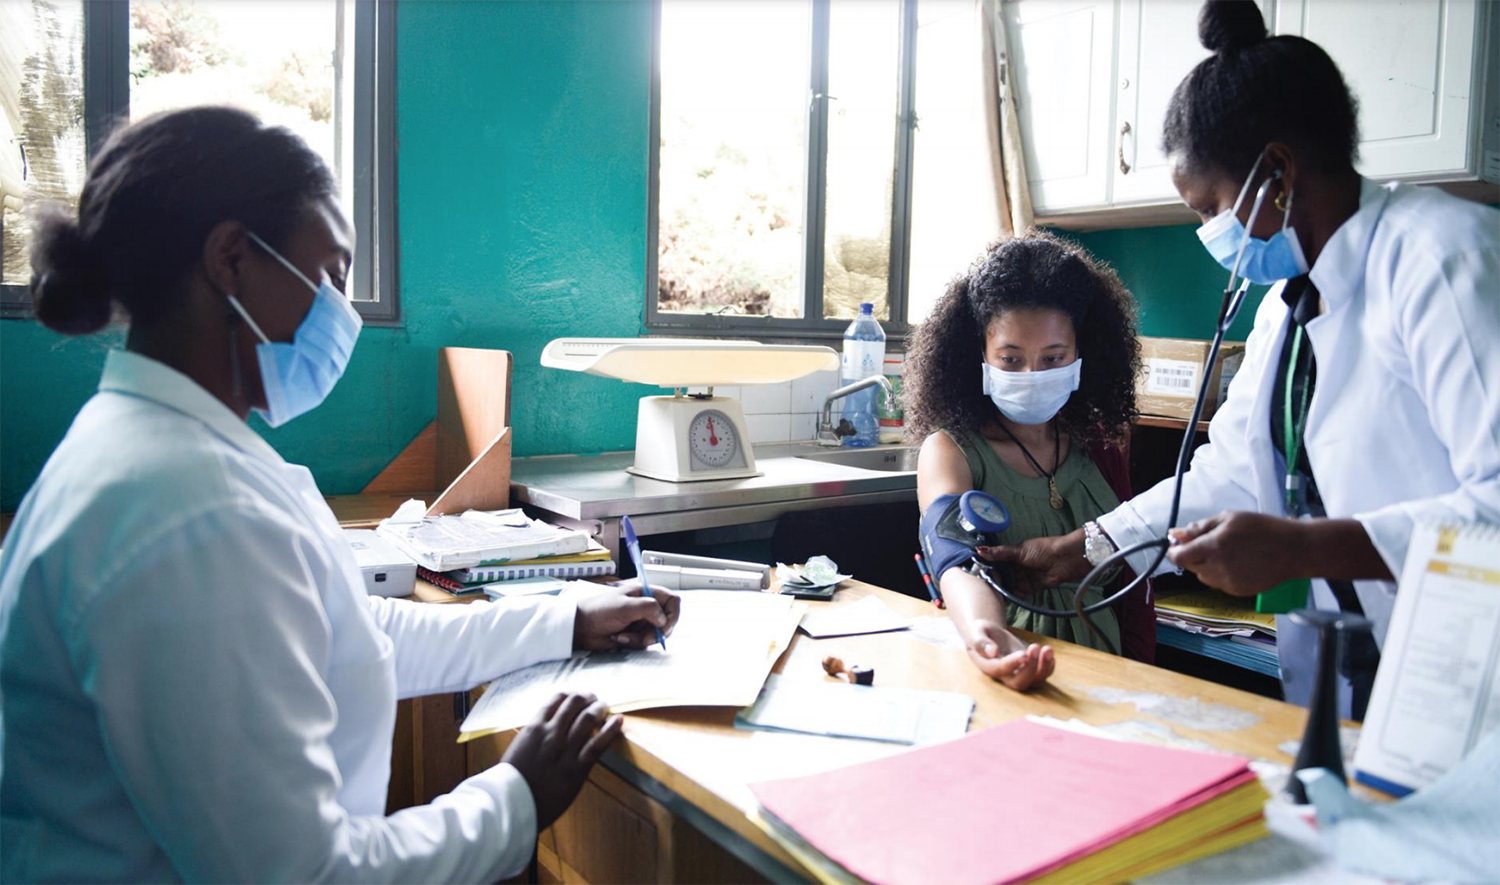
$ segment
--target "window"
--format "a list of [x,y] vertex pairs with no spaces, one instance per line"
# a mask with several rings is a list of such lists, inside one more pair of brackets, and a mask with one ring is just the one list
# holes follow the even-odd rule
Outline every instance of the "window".
[[397,318],[395,288],[393,85],[394,5],[371,0],[62,0],[6,0],[0,12],[0,192],[5,200],[0,223],[0,270],[5,316],[28,316],[30,218],[37,207],[49,202],[74,203],[83,183],[88,154],[101,143],[112,120],[140,119],[155,112],[204,103],[226,103],[243,107],[267,122],[291,127],[323,156],[336,176],[358,240],[348,293],[366,320],[392,322]]
[[877,316],[898,334],[905,328],[914,84],[915,0],[803,0],[778,3],[658,0],[653,73],[647,322],[651,329],[751,334],[837,335],[864,301],[873,302]]

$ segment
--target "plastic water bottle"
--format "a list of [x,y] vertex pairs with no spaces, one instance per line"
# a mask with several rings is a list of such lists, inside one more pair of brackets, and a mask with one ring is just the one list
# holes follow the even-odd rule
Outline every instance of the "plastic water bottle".
[[[862,379],[883,374],[886,335],[873,314],[873,303],[861,303],[859,316],[849,325],[844,334],[841,364],[841,386]],[[868,447],[879,443],[878,403],[881,392],[877,385],[844,397],[840,418],[850,422],[856,434],[842,438],[843,446]]]

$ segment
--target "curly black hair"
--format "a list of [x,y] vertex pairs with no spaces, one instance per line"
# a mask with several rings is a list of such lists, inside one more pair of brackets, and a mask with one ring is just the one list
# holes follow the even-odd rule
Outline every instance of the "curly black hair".
[[1315,42],[1289,35],[1268,36],[1260,8],[1250,0],[1207,0],[1200,11],[1198,27],[1201,45],[1215,53],[1198,64],[1175,89],[1166,112],[1162,146],[1166,154],[1180,154],[1191,169],[1226,173],[1239,179],[1247,175],[1266,144],[1279,141],[1295,148],[1308,164],[1325,172],[1340,173],[1354,168],[1359,138],[1356,102],[1334,61]]
[[1074,327],[1079,357],[1085,360],[1078,388],[1057,416],[1060,428],[1079,443],[1119,443],[1136,414],[1135,386],[1141,363],[1134,300],[1113,270],[1091,258],[1079,245],[1035,229],[991,245],[964,275],[953,280],[924,323],[917,327],[908,343],[902,401],[908,437],[918,442],[936,430],[978,432],[996,418],[999,410],[982,391],[981,374],[987,331],[991,322],[1009,310],[1025,308],[1056,309],[1068,314]]

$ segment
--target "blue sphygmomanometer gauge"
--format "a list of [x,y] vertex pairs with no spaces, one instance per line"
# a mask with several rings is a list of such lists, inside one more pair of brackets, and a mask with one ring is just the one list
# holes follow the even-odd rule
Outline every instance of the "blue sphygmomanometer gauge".
[[960,499],[959,522],[966,531],[985,534],[999,534],[1006,530],[1010,522],[1010,517],[1007,510],[997,498],[981,491],[973,490],[963,494]]

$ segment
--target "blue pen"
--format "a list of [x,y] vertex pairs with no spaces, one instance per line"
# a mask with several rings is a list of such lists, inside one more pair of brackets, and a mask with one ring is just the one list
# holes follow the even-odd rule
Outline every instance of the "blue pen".
[[[624,536],[625,545],[632,559],[638,577],[641,583],[643,594],[648,597],[652,596],[647,580],[642,560],[640,544],[632,524],[628,516],[622,516],[621,520]],[[657,640],[665,651],[665,639],[662,629],[653,625],[656,633]]]

